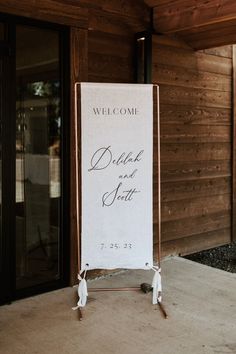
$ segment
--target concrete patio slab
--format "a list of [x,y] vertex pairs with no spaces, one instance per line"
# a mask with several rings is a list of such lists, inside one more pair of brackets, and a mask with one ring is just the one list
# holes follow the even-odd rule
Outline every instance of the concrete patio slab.
[[[169,316],[168,320],[163,318],[158,307],[151,304],[151,294],[144,294],[140,292],[90,292],[89,301],[85,311],[85,318],[79,323],[77,313],[70,308],[75,305],[75,298],[76,289],[68,288],[15,302],[11,306],[0,306],[0,354],[42,354],[46,353],[75,354],[179,354],[236,354],[236,275],[176,257],[164,261],[162,266],[163,284],[163,303]],[[105,287],[136,286],[143,282],[151,282],[152,272],[142,271],[126,271],[106,278],[88,282],[90,287]]]

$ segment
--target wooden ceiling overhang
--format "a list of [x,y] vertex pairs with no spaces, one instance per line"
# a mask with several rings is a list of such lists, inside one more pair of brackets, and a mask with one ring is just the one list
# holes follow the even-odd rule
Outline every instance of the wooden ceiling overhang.
[[236,0],[145,0],[146,4],[153,8],[153,26],[156,33],[172,35],[180,37],[194,49],[202,49],[236,43]]

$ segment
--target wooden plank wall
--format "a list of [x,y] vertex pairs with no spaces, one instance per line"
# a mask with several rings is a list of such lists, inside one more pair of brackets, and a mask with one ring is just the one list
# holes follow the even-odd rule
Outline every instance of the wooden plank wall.
[[88,41],[89,58],[88,63],[88,81],[93,82],[118,82],[123,83],[134,82],[134,67],[133,63],[134,59],[134,36],[123,36],[119,34],[103,33],[93,31],[89,32]]
[[[231,46],[199,52],[195,52],[184,43],[159,36],[153,36],[153,82],[160,84],[161,113],[162,155],[163,250],[165,254],[187,253],[229,242],[231,235],[231,115],[231,81],[232,61]],[[67,25],[71,26],[71,42],[75,50],[71,54],[71,97],[73,97],[73,81],[116,82],[134,82],[134,33],[150,28],[150,11],[141,0],[134,1],[86,0],[44,0],[29,6],[29,2],[12,0],[7,1],[0,0],[0,11]],[[72,215],[71,224],[71,250],[75,247],[77,232]],[[73,108],[71,114],[71,133],[72,141],[70,150],[74,152],[73,125]],[[76,255],[72,251],[71,269],[76,269]],[[155,207],[154,214],[156,231],[157,223],[157,211]],[[72,272],[71,281],[75,280],[75,272]],[[70,170],[73,171],[73,157]],[[70,204],[73,211],[74,200]]]
[[100,1],[96,8],[93,1],[86,0],[88,6],[90,3],[89,14],[88,51],[88,81],[95,82],[110,82],[131,83],[135,81],[134,64],[134,55],[135,53],[134,38],[135,33],[145,30],[149,26],[150,16],[150,9],[141,1],[137,1],[134,7],[132,1],[112,1],[104,0]]
[[[134,82],[134,34],[147,29],[151,26],[151,9],[141,0],[136,0],[134,5],[134,0],[96,0],[48,0],[34,1],[33,4],[26,0],[22,1],[11,0],[7,1],[0,0],[0,12],[15,15],[24,16],[28,18],[42,20],[69,26],[73,29],[88,30],[88,67],[89,81],[99,82]],[[73,55],[72,60],[79,60],[80,53],[70,53]]]
[[[232,47],[230,46],[196,52],[182,42],[162,36],[153,36],[153,82],[160,85],[161,139],[162,195],[162,228],[163,254],[185,254],[231,242],[231,138],[232,120],[231,101],[232,81]],[[154,211],[156,228],[157,211]]]
[[152,0],[144,0],[148,5],[153,7],[153,25],[156,33],[169,34],[167,35],[174,34],[181,38],[193,48],[198,49],[203,49],[215,47],[228,44],[234,44],[236,41],[236,34],[235,30],[236,20],[236,15],[235,0]]

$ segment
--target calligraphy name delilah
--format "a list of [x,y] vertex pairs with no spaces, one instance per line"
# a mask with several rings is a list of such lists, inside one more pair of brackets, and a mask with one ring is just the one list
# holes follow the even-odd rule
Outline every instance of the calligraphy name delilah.
[[117,165],[115,166],[123,165],[125,166],[129,164],[136,163],[140,162],[141,161],[144,150],[141,150],[137,153],[130,152],[126,153],[127,152],[123,152],[116,158],[114,158],[111,150],[111,146],[107,146],[109,147],[103,147],[98,149],[93,155],[90,162],[91,166],[91,167],[88,171],[98,170],[102,170],[106,169],[109,165]]
[[[115,159],[111,150],[111,146],[107,147],[103,147],[98,149],[93,155],[90,163],[92,167],[88,170],[89,172],[103,170],[107,168],[111,165],[114,166],[120,166],[120,165],[124,166],[132,164],[136,164],[141,161],[144,150],[141,150],[135,153],[133,152],[123,152]],[[131,188],[127,190],[123,190],[123,183],[121,182],[110,192],[105,192],[102,197],[102,206],[105,207],[105,206],[109,207],[113,205],[117,201],[129,202],[132,201],[134,196],[141,192],[135,188]],[[130,174],[119,175],[119,178],[126,179],[126,178],[131,179],[135,178],[137,172],[137,168]]]

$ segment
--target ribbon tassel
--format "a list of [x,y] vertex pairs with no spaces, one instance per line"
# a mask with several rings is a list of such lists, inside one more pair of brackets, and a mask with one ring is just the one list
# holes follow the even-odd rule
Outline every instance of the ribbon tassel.
[[[77,306],[72,308],[73,310],[77,310],[78,308],[85,307],[85,306],[87,302],[88,292],[87,287],[87,283],[85,278],[86,276],[86,272],[85,270],[84,277],[82,278],[79,273],[78,276],[79,282],[78,289],[78,293],[79,299],[77,303]],[[83,273],[83,272],[84,271],[80,272]]]
[[161,269],[159,268],[157,269],[153,268],[154,272],[155,272],[154,275],[152,283],[153,291],[153,298],[152,303],[154,304],[161,303],[162,299],[161,292],[162,294],[162,286],[161,273]]

